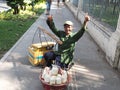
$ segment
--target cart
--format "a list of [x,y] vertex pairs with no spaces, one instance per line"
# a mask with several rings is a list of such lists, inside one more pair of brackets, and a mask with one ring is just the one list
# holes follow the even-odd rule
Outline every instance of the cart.
[[[52,41],[48,41],[45,35],[44,34],[45,33],[48,35],[54,40],[58,43],[61,44],[62,42],[62,41],[56,38],[55,35],[54,35],[50,33],[46,30],[40,26],[37,28],[40,30],[36,30],[36,31],[34,34],[35,37],[36,32],[37,33],[40,35],[38,35],[40,40],[40,42],[38,43],[33,43],[34,39],[34,37],[33,38],[32,44],[28,47],[28,59],[30,63],[34,66],[43,65],[44,67],[45,61],[43,57],[44,53],[48,52],[49,51],[53,50],[53,46],[54,47],[56,43]],[[41,38],[42,34],[41,36],[41,32],[43,32],[44,37],[45,41],[43,42]],[[38,33],[37,31],[39,31]]]

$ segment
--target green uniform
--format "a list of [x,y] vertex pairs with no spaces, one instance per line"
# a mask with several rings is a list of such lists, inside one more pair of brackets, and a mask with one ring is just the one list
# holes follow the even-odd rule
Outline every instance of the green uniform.
[[85,27],[83,27],[76,33],[71,33],[68,37],[65,32],[61,30],[61,31],[56,29],[54,22],[53,23],[53,20],[51,24],[48,20],[47,23],[49,27],[56,36],[60,38],[59,39],[64,43],[62,45],[58,45],[58,51],[55,51],[56,54],[61,55],[61,63],[69,64],[72,60],[73,58],[75,48],[75,44],[80,38],[84,33],[85,31]]

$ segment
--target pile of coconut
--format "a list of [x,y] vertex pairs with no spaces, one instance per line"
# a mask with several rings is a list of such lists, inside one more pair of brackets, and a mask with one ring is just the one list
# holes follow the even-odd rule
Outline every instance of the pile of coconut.
[[68,76],[67,71],[66,71],[55,65],[53,65],[52,68],[46,67],[44,69],[42,74],[42,78],[45,82],[51,84],[49,85],[53,85],[58,84],[56,85],[61,84],[65,84],[67,82],[68,78]]

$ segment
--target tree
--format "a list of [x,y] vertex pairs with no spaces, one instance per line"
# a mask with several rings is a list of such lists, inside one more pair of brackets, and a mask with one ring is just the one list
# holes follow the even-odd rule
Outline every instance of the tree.
[[[7,5],[11,7],[14,11],[13,10],[13,14],[18,14],[20,10],[20,9],[25,10],[26,10],[26,5],[31,5],[32,6],[32,10],[34,10],[34,5],[38,2],[40,1],[41,2],[45,0],[5,0],[7,1]],[[19,9],[19,7],[20,7],[20,8]]]
[[18,14],[19,12],[18,5],[19,7],[18,0],[7,0],[7,5],[9,6],[14,10],[13,14]]

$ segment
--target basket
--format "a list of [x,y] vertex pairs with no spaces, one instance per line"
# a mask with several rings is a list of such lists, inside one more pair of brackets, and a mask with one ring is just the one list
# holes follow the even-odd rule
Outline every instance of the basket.
[[33,66],[44,65],[45,63],[45,61],[43,57],[44,53],[49,52],[47,51],[52,51],[52,49],[49,49],[48,46],[51,47],[53,47],[55,44],[55,42],[44,42],[40,43],[32,44],[32,45],[28,47],[28,53],[29,51],[28,56],[28,58],[30,62]]
[[71,78],[69,74],[68,75],[68,81],[66,83],[62,84],[54,85],[50,85],[49,83],[45,82],[41,75],[39,77],[40,80],[44,89],[45,90],[65,90],[70,82],[71,80]]

